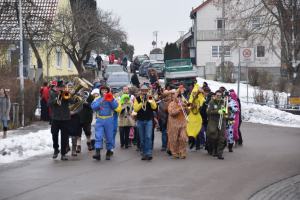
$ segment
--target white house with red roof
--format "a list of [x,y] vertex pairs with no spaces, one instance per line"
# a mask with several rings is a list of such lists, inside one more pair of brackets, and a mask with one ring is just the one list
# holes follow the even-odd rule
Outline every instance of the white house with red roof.
[[[191,52],[196,51],[192,54],[195,54],[196,66],[201,67],[208,66],[205,68],[207,73],[215,73],[215,68],[221,64],[222,40],[222,29],[223,23],[221,6],[216,5],[215,0],[207,0],[190,12],[190,17],[193,21],[193,26],[191,30],[193,37],[193,41],[194,47],[189,47],[196,50],[189,51]],[[276,76],[280,76],[280,71],[281,61],[272,51],[268,49],[268,44],[263,42],[255,43],[251,43],[247,41],[240,42],[239,46],[253,48],[252,52],[254,55],[254,61],[246,65],[249,67],[254,67],[270,71]],[[225,19],[225,39],[224,43],[225,51],[225,61],[231,62],[237,67],[239,63],[239,47],[233,47],[233,43],[237,41],[240,38],[236,38],[230,29],[229,24]],[[245,64],[242,63],[242,71]],[[225,18],[226,20],[226,13]],[[280,56],[280,49],[279,54]]]

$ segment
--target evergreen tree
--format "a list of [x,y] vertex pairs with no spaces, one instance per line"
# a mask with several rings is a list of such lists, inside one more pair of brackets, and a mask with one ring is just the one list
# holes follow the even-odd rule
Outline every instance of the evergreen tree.
[[164,56],[164,58],[165,60],[178,59],[180,58],[180,51],[176,43],[172,43],[168,44],[168,42],[165,47]]

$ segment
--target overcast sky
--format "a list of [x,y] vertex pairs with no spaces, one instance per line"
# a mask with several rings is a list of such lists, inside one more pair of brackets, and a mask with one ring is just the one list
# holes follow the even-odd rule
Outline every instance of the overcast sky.
[[148,54],[152,48],[151,42],[156,39],[153,35],[153,31],[158,31],[158,47],[162,47],[161,42],[165,46],[166,42],[175,42],[180,36],[180,31],[187,32],[190,27],[192,22],[189,16],[191,10],[201,4],[204,0],[97,0],[97,4],[101,9],[112,11],[113,13],[121,18],[121,25],[128,35],[128,42],[134,45],[135,49],[135,54]]

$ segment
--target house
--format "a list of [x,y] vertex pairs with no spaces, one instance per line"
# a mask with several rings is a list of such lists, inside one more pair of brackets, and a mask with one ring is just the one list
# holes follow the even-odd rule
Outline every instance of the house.
[[[69,0],[34,0],[32,1],[22,1],[23,30],[24,36],[23,48],[24,76],[31,79],[38,80],[42,75],[44,79],[59,76],[69,76],[78,74],[76,69],[70,58],[59,48],[49,48],[49,30],[45,24],[50,25],[55,18],[58,9],[71,6]],[[18,11],[18,0],[5,0],[0,2],[0,8],[4,8],[0,14],[0,42],[1,52],[6,52],[1,60],[2,65],[9,65],[13,58],[18,60],[19,56],[19,34]],[[41,62],[39,63],[36,55],[37,53],[40,57]],[[34,43],[35,49],[30,44],[30,42]],[[25,26],[26,22],[29,31],[26,30]],[[29,33],[32,34],[30,38]]]
[[[280,58],[275,55],[272,51],[267,48],[268,44],[266,41],[262,42],[253,42],[245,41],[239,42],[239,47],[233,45],[239,38],[236,37],[230,29],[229,24],[225,19],[225,23],[223,23],[222,12],[221,8],[215,4],[214,0],[207,0],[191,11],[190,16],[193,22],[191,33],[193,38],[190,44],[192,45],[188,48],[193,49],[196,62],[196,66],[205,68],[203,76],[210,75],[206,78],[216,79],[217,67],[221,65],[222,41],[222,26],[225,24],[224,55],[224,59],[225,63],[230,63],[237,68],[240,59],[239,48],[242,47],[246,47],[253,48],[254,58],[254,62],[248,63],[247,67],[251,68],[252,67],[269,71],[278,76],[280,76],[280,69],[281,63]],[[245,70],[245,63],[241,63],[242,69],[242,74]],[[252,26],[259,25],[257,21],[253,21]],[[280,56],[280,49],[279,54]]]

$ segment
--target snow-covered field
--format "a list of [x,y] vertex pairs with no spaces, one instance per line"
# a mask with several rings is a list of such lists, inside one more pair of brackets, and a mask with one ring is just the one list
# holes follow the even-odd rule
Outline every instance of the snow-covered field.
[[[52,153],[52,141],[50,131],[51,130],[47,129],[36,132],[23,135],[17,135],[11,134],[5,139],[0,139],[0,164],[9,163],[20,160],[23,160],[34,156]],[[244,122],[248,122],[266,124],[278,126],[291,127],[295,127],[300,128],[300,116],[295,115],[285,112],[266,106],[262,106],[253,104],[253,98],[254,88],[250,86],[249,87],[249,104],[246,103],[247,99],[247,86],[244,84],[240,84],[240,98],[242,102],[242,114]],[[213,92],[221,86],[223,86],[228,89],[232,89],[237,90],[237,84],[233,84],[223,83],[198,78],[199,85],[206,81]],[[281,92],[280,96],[283,102],[285,101],[287,94]]]

